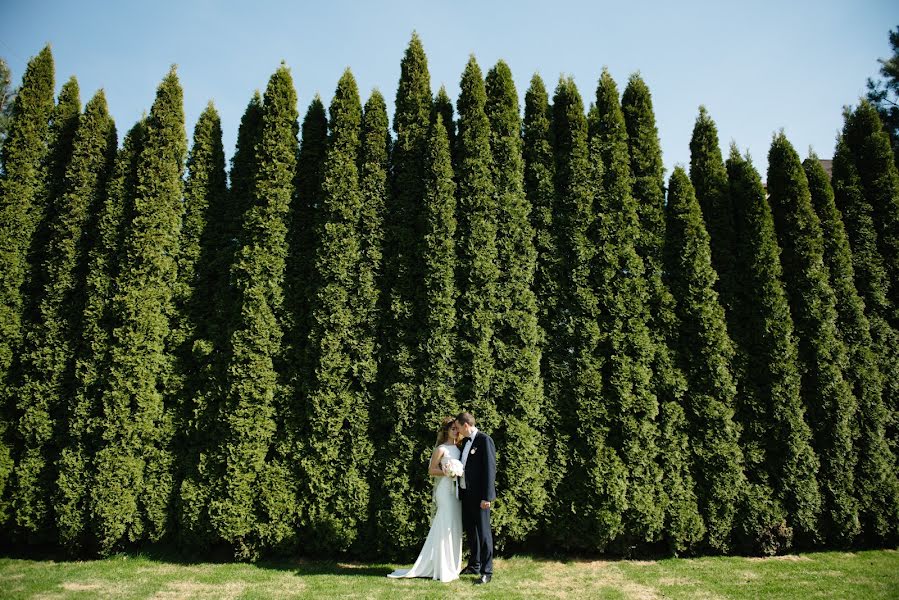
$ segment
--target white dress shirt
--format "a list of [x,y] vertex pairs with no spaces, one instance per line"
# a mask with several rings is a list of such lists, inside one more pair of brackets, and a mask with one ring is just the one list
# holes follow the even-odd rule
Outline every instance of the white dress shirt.
[[461,459],[463,467],[463,475],[461,479],[460,486],[463,489],[467,489],[464,471],[467,462],[468,456],[473,445],[474,440],[478,432],[477,427],[471,426],[471,433],[469,437],[471,441],[465,446]]

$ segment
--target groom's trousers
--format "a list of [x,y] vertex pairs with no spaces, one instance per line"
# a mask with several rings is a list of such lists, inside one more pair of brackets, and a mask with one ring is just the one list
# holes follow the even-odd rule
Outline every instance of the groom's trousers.
[[480,503],[481,499],[479,494],[470,494],[465,490],[460,489],[461,510],[464,530],[468,540],[470,554],[468,565],[478,570],[480,574],[492,575],[493,567],[493,543],[490,519],[490,509],[480,509]]

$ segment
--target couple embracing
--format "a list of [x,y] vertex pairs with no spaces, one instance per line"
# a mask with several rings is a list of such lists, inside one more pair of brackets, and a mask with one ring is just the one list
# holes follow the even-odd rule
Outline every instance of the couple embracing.
[[[438,432],[437,443],[429,464],[429,474],[436,478],[434,489],[437,510],[433,516],[428,536],[418,557],[411,568],[394,571],[387,577],[396,578],[427,577],[445,582],[454,581],[461,573],[479,576],[475,583],[488,584],[492,577],[493,542],[490,523],[490,511],[495,498],[495,446],[491,437],[475,428],[475,418],[468,412],[462,412],[456,417],[444,417]],[[470,552],[468,565],[462,570],[462,534],[463,528],[468,541]]]

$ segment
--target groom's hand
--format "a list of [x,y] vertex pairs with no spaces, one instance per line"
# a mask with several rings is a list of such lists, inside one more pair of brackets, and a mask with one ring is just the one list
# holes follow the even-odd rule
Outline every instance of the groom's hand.
[[489,502],[490,501],[482,500],[480,504],[480,508],[483,509],[488,509],[491,507],[491,503]]

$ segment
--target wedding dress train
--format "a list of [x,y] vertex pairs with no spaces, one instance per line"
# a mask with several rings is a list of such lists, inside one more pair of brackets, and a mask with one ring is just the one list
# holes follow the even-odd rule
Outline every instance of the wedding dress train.
[[[448,582],[458,579],[462,566],[462,539],[461,506],[455,492],[455,483],[451,477],[437,477],[433,492],[437,508],[432,520],[429,532],[420,554],[410,569],[399,569],[387,576],[391,578],[430,578],[444,582]],[[441,460],[441,464],[445,464],[449,459],[460,459],[460,450],[454,445],[444,444],[445,453]]]

